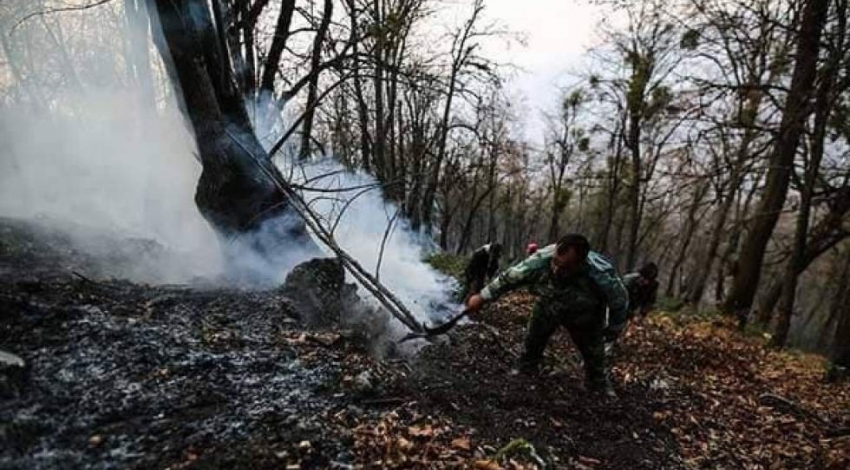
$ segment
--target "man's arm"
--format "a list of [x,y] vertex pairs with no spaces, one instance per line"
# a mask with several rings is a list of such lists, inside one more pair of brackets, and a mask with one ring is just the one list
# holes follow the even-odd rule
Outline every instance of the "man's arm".
[[612,334],[616,335],[620,333],[625,325],[628,315],[628,293],[625,287],[616,272],[605,272],[604,279],[600,286],[608,304],[609,312],[609,320],[608,329]]
[[487,301],[491,301],[503,294],[525,283],[536,273],[543,269],[547,269],[550,262],[554,249],[554,244],[551,250],[541,250],[517,264],[503,271],[484,288],[480,294],[483,300]]
[[609,312],[609,321],[607,329],[610,336],[616,336],[621,332],[625,325],[628,314],[629,303],[628,292],[622,280],[612,265],[602,256],[592,252],[589,256],[589,260],[594,268],[594,278],[604,297],[608,306]]

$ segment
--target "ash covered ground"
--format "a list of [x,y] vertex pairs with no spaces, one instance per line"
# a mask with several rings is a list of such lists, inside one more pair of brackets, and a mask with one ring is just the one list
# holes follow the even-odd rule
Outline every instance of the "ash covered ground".
[[[360,308],[354,287],[345,285],[334,260],[315,261],[297,270],[282,287],[260,291],[220,287],[220,280],[173,286],[135,283],[114,277],[144,257],[166,256],[156,244],[142,240],[125,241],[117,251],[87,254],[60,231],[17,220],[1,219],[0,228],[0,348],[23,357],[27,368],[3,367],[0,376],[0,469],[116,468],[487,468],[657,469],[696,468],[847,468],[850,442],[840,431],[849,426],[850,386],[824,383],[811,363],[765,351],[756,341],[735,336],[721,321],[654,319],[631,330],[620,348],[614,373],[620,400],[605,403],[581,388],[579,359],[564,335],[555,336],[543,377],[510,376],[533,299],[523,294],[511,296],[485,311],[480,322],[459,326],[451,335],[410,354],[396,349],[384,315]],[[313,288],[336,295],[303,295]]]

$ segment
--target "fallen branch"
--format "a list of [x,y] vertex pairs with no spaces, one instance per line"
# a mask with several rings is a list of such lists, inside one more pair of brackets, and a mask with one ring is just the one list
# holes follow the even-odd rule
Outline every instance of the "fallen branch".
[[413,331],[422,332],[422,326],[400,300],[360,265],[358,261],[352,257],[337,244],[332,233],[321,224],[321,219],[309,206],[304,200],[277,172],[273,171],[266,166],[272,164],[268,161],[263,161],[258,158],[226,129],[226,134],[250,157],[264,175],[269,178],[282,193],[291,201],[293,209],[299,214],[316,237],[337,256],[351,275],[368,291],[399,321]]
[[784,408],[786,412],[792,413],[802,417],[812,419],[823,425],[831,427],[831,423],[816,413],[806,409],[802,406],[784,397],[770,393],[766,393],[759,396],[759,402],[764,405],[774,408]]

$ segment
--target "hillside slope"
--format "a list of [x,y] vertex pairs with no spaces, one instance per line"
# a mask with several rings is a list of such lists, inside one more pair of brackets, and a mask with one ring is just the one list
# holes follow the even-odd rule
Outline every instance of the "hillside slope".
[[375,358],[375,336],[363,333],[364,322],[308,328],[282,290],[248,291],[216,287],[142,285],[78,272],[71,261],[48,263],[48,251],[33,244],[12,250],[10,237],[0,237],[0,348],[24,357],[27,369],[0,368],[0,468],[430,468],[707,469],[846,469],[850,462],[850,384],[824,384],[821,358],[767,351],[759,338],[740,336],[723,320],[653,315],[644,324],[632,325],[616,352],[615,376],[620,400],[606,402],[582,390],[579,359],[562,331],[553,338],[541,378],[510,375],[534,298],[522,293],[511,295],[483,311],[476,322],[466,324],[415,353],[402,354],[391,343],[382,345],[383,359]]

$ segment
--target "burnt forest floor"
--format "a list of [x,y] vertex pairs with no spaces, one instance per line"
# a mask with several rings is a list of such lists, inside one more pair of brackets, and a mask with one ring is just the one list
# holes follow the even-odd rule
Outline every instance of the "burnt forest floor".
[[[658,314],[631,326],[615,353],[614,375],[619,400],[604,400],[582,390],[580,359],[562,331],[552,338],[543,374],[535,379],[511,374],[534,298],[519,292],[484,310],[476,323],[468,323],[415,354],[373,356],[374,346],[356,329],[339,327],[305,328],[296,309],[280,290],[250,291],[217,287],[145,285],[118,279],[74,248],[60,234],[43,235],[27,224],[0,219],[0,349],[22,356],[26,368],[0,367],[0,468],[274,469],[291,468],[436,468],[705,469],[846,469],[850,463],[850,384],[826,384],[821,357],[766,350],[762,339],[738,334],[727,319]],[[112,267],[151,247],[141,244],[135,252],[114,253]]]

